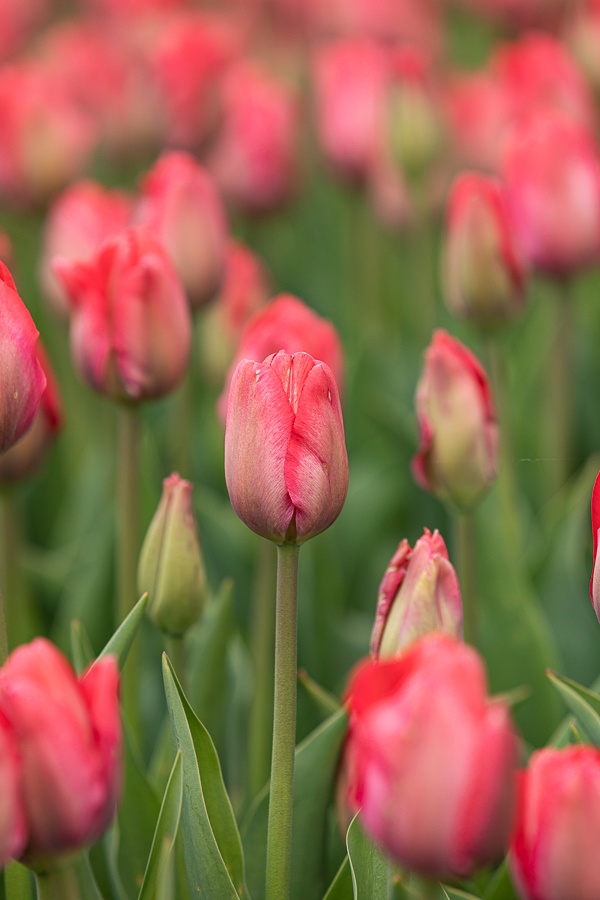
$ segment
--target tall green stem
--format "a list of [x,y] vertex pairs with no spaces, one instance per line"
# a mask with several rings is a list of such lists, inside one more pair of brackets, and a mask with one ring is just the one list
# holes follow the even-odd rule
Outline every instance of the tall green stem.
[[551,351],[548,356],[546,414],[543,455],[548,459],[550,468],[549,477],[550,488],[554,492],[561,488],[570,473],[570,459],[572,448],[572,431],[573,427],[572,404],[572,387],[574,311],[569,282],[560,280],[557,285],[557,296],[555,302],[555,329]]
[[266,900],[287,900],[290,894],[294,762],[296,723],[297,663],[297,583],[299,547],[295,545],[278,546],[276,602],[274,719],[269,809],[268,818],[266,882]]
[[477,596],[475,561],[475,531],[473,513],[454,512],[455,548],[457,565],[463,608],[463,627],[465,641],[477,647],[478,631]]
[[36,882],[38,900],[82,900],[75,868],[71,867],[65,867],[56,869],[46,873],[35,873]]
[[269,750],[272,739],[273,692],[273,655],[275,624],[275,611],[273,601],[273,595],[275,584],[275,549],[271,542],[265,540],[260,542],[255,583],[252,598],[252,613],[250,639],[254,671],[254,689],[250,717],[249,763],[250,798],[255,797],[269,778]]

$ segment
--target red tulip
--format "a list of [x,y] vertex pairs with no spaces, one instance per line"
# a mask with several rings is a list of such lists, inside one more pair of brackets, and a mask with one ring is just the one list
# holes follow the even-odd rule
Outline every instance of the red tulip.
[[385,661],[364,661],[352,674],[347,693],[351,726],[346,747],[349,803],[358,813],[365,832],[397,862],[423,875],[436,878],[465,877],[482,865],[498,861],[504,853],[511,827],[516,781],[516,741],[506,704],[487,698],[483,663],[474,649],[439,633],[421,638],[401,656]]
[[329,527],[339,514],[346,496],[348,481],[348,467],[341,410],[336,383],[330,368],[302,351],[292,355],[282,351],[259,363],[246,359],[239,363],[232,380],[229,396],[225,437],[225,475],[231,503],[239,517],[255,532],[277,543],[301,543]]
[[21,761],[12,731],[5,717],[0,712],[0,869],[11,859],[18,858],[24,849],[27,838],[27,827],[22,794],[21,773]]
[[596,900],[600,895],[600,870],[597,863],[598,836],[600,832],[600,752],[595,747],[580,745],[560,749],[546,748],[533,754],[526,771],[522,773],[519,786],[516,824],[512,838],[509,859],[512,874],[521,900]]
[[22,763],[22,786],[29,836],[23,858],[31,864],[70,852],[98,839],[108,826],[115,812],[120,791],[120,758],[121,734],[118,697],[119,675],[115,659],[107,657],[97,662],[79,679],[67,661],[51,643],[41,637],[12,651],[0,674],[0,710],[7,720],[14,736]]

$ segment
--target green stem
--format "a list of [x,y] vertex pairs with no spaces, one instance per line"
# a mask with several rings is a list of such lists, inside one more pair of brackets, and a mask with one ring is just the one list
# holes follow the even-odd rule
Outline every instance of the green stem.
[[249,763],[250,798],[255,797],[269,779],[269,751],[272,739],[273,693],[273,655],[275,624],[275,606],[273,602],[273,596],[275,584],[275,551],[271,542],[265,540],[260,542],[256,576],[252,600],[250,641],[254,672],[254,689],[250,717]]
[[76,872],[73,867],[56,868],[49,872],[35,874],[38,900],[81,900],[81,895]]
[[465,641],[477,647],[478,629],[477,600],[475,556],[475,538],[474,517],[472,513],[454,512],[455,547],[458,577],[460,585],[463,609],[463,628]]
[[287,900],[290,894],[294,761],[296,724],[297,665],[297,582],[299,546],[286,544],[278,546],[275,641],[275,679],[273,738],[267,841],[266,900]]
[[172,635],[167,637],[167,645],[168,653],[182,688],[185,693],[187,686],[187,666],[185,642],[184,636],[176,636]]
[[546,402],[546,430],[544,438],[544,456],[548,458],[550,469],[549,485],[552,492],[559,490],[564,484],[570,473],[571,461],[573,419],[572,412],[572,375],[573,361],[572,357],[574,324],[574,308],[569,281],[560,281],[557,285],[557,295],[555,299],[555,326],[554,337],[548,359],[549,368],[547,374],[548,392]]

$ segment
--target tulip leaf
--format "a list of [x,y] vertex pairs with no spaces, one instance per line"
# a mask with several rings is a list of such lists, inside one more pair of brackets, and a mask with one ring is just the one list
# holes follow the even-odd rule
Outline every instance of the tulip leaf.
[[477,896],[459,889],[446,886],[447,885],[442,885],[442,890],[443,894],[447,900],[480,900]]
[[125,662],[131,646],[141,623],[148,601],[148,595],[146,592],[139,600],[109,640],[99,655],[99,659],[109,655],[113,655],[117,657],[119,667],[122,668]]
[[340,702],[336,697],[311,678],[305,670],[300,670],[298,674],[298,679],[299,685],[311,699],[320,713],[324,716],[328,717],[337,711],[340,707]]
[[158,898],[169,900],[165,888],[172,880],[174,844],[180,822],[183,798],[183,769],[181,761],[181,753],[177,752],[163,799],[157,823],[151,850],[138,900],[154,900]]
[[71,655],[75,671],[80,675],[90,664],[94,658],[94,654],[89,637],[83,625],[80,620],[74,619],[71,623],[70,637]]
[[209,900],[224,900],[228,898],[249,897],[245,882],[244,861],[241,843],[231,805],[223,780],[219,760],[210,736],[189,705],[169,661],[165,655],[163,662],[163,672],[167,702],[171,720],[174,743],[181,752],[183,768],[183,794],[182,831],[189,888],[191,897],[199,895]]
[[346,855],[335,877],[325,895],[323,900],[353,900],[354,896],[351,870],[348,856]]
[[507,861],[506,859],[498,868],[488,884],[484,892],[484,896],[485,900],[518,900],[518,897],[513,887]]
[[[346,713],[341,708],[308,736],[296,749],[294,786],[291,887],[291,900],[321,900],[326,887],[324,875],[327,825],[327,812],[330,802],[340,751],[347,727]],[[266,843],[269,794],[266,787],[256,800],[247,817],[243,829],[248,879],[252,896],[264,896],[265,888]]]
[[577,718],[590,739],[596,746],[600,746],[600,697],[596,693],[572,680],[554,672],[547,671],[548,677],[570,710]]
[[388,893],[388,878],[389,868],[387,859],[369,838],[364,834],[357,816],[355,816],[349,827],[347,835],[347,845],[354,892],[354,900],[371,900],[376,897],[386,897]]

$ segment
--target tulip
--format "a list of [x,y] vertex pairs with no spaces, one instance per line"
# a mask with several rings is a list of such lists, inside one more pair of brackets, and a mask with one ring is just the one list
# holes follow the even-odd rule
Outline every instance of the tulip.
[[39,406],[29,430],[17,443],[0,456],[0,483],[9,484],[26,479],[36,472],[49,448],[63,424],[63,416],[58,387],[50,362],[41,344],[37,343],[36,348],[37,357],[46,380],[45,388],[42,393]]
[[600,473],[598,473],[593,487],[591,503],[592,536],[593,542],[593,560],[592,573],[590,583],[590,595],[594,609],[600,622],[600,559],[598,550],[599,544],[600,520]]
[[522,900],[596,900],[600,895],[600,870],[597,863],[598,836],[600,832],[600,751],[594,747],[581,745],[559,749],[547,748],[532,754],[527,770],[520,776],[516,822],[511,842],[509,862],[514,881]]
[[2,369],[3,388],[0,403],[0,453],[5,451],[18,441],[29,429],[35,417],[46,382],[45,376],[38,359],[36,346],[39,334],[28,311],[20,297],[8,268],[0,261],[0,362]]
[[124,192],[107,189],[92,180],[83,180],[73,184],[59,195],[50,209],[45,224],[39,274],[40,283],[48,300],[58,314],[66,317],[69,313],[69,302],[67,293],[53,269],[55,258],[72,261],[83,261],[92,257],[104,240],[124,230],[131,221],[133,202]]
[[416,405],[421,434],[420,447],[412,462],[413,475],[420,485],[436,494],[443,500],[465,510],[473,507],[493,482],[496,474],[498,447],[498,428],[489,383],[485,372],[476,357],[460,342],[442,330],[437,330],[425,354],[425,368],[416,390]]
[[329,527],[339,514],[346,496],[348,481],[348,467],[341,410],[336,382],[329,367],[303,352],[291,354],[281,350],[260,363],[247,359],[241,361],[234,374],[229,395],[225,436],[225,475],[230,498],[236,513],[251,530],[279,544],[300,544]]
[[416,639],[430,632],[439,630],[457,638],[462,638],[462,605],[458,581],[455,570],[449,560],[445,543],[437,530],[433,534],[427,528],[412,550],[406,539],[402,540],[392,558],[379,587],[376,615],[371,638],[371,653],[374,658],[383,658],[397,655]]
[[507,845],[512,819],[516,782],[516,739],[506,704],[487,698],[484,665],[475,650],[443,634],[428,635],[412,645],[403,655],[390,660],[366,660],[353,672],[348,689],[350,724],[347,746],[348,802],[357,811],[366,834],[397,862],[424,876],[441,879],[470,876],[479,866],[499,861]]
[[68,292],[73,308],[71,322],[71,346],[76,368],[82,378],[98,391],[122,402],[137,402],[162,396],[174,388],[185,374],[191,339],[190,312],[181,283],[163,247],[154,236],[142,229],[131,229],[106,240],[91,259],[85,262],[56,262],[56,271]]
[[476,173],[463,173],[453,183],[448,201],[444,250],[444,288],[448,306],[455,315],[469,319],[483,327],[493,327],[515,316],[524,306],[526,280],[525,269],[512,229],[505,190],[499,181]]
[[13,650],[0,672],[0,711],[8,721],[22,761],[22,790],[29,835],[22,859],[29,865],[47,867],[49,861],[82,847],[98,839],[107,828],[116,810],[120,789],[121,733],[118,696],[119,676],[115,658],[107,657],[97,662],[79,679],[66,659],[44,637]]
[[213,298],[221,282],[225,261],[227,234],[227,226],[223,204],[210,175],[191,155],[181,152],[164,153],[143,180],[141,199],[136,220],[155,234],[167,250],[181,279],[192,307],[197,309]]
[[0,869],[11,859],[18,858],[23,851],[27,838],[27,826],[21,788],[21,763],[17,747],[10,727],[4,716],[0,713]]
[[163,490],[159,505],[147,531],[140,555],[138,574],[139,593],[149,592],[149,602],[147,610],[150,617],[164,633],[181,637],[202,615],[206,591],[206,580],[204,566],[192,504],[192,484],[174,473],[163,481]]

